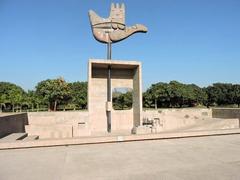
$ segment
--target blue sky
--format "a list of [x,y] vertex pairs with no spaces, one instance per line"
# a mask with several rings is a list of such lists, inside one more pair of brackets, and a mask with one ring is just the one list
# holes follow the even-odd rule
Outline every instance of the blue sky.
[[111,2],[124,2],[126,6],[126,22],[128,26],[141,23],[147,26],[149,30],[147,34],[137,34],[124,41],[113,45],[113,59],[132,60],[143,61],[143,81],[144,89],[157,82],[167,82],[171,80],[177,80],[186,83],[194,83],[200,86],[206,86],[215,82],[221,82],[240,83],[240,0],[150,0],[146,1],[134,0],[111,1],[106,0],[0,0],[0,81],[8,81],[19,85],[26,89],[33,89],[37,82],[50,78],[63,77],[68,81],[87,81],[87,63],[89,58],[106,58],[106,46],[95,41],[92,35],[88,17],[88,10],[93,9],[100,15],[104,17],[108,16]]

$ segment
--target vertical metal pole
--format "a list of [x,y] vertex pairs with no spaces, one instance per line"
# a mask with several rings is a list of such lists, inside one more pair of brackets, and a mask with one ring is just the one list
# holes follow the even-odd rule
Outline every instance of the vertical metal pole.
[[107,59],[110,60],[111,60],[112,56],[112,47],[110,42],[108,43],[107,44]]
[[[113,101],[111,99],[111,93],[112,95],[111,88],[111,67],[109,64],[108,69],[107,85],[107,101],[109,102]],[[107,110],[107,130],[110,134],[111,130],[111,111]],[[112,51],[111,47],[111,43],[108,43],[107,46],[107,59],[110,60],[111,60],[111,52],[112,54],[111,49]]]

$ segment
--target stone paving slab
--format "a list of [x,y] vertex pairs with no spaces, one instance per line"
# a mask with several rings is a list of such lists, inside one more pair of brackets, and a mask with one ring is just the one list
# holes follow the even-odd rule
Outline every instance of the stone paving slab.
[[230,135],[226,136],[210,136],[189,138],[157,140],[151,141],[138,141],[123,143],[110,143],[89,145],[73,146],[50,147],[44,148],[18,149],[5,150],[0,152],[0,179],[7,180],[86,180],[160,180],[158,179],[170,180],[240,180],[240,175],[239,171],[240,167],[240,135]]
[[56,146],[77,145],[93,144],[106,143],[110,143],[125,142],[134,141],[155,140],[164,139],[185,138],[193,137],[212,136],[227,135],[236,134],[240,134],[240,130],[239,128],[237,129],[220,130],[200,131],[195,131],[190,132],[188,131],[184,132],[180,132],[158,133],[154,134],[136,135],[126,135],[112,136],[90,137],[77,138],[65,139],[53,139],[43,140],[29,141],[7,142],[0,143],[0,150],[9,149],[26,148],[47,147]]

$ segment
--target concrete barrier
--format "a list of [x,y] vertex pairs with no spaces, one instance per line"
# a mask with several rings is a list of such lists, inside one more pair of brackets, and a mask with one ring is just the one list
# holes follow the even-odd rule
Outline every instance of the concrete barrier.
[[25,125],[29,124],[28,123],[28,118],[27,113],[22,113],[20,114],[13,114],[3,115],[3,113],[0,117],[0,138],[1,138],[12,133],[21,133],[25,132]]
[[68,138],[85,136],[89,136],[90,134],[88,111],[69,111],[65,112],[32,112],[28,113],[28,120],[29,124],[26,128],[26,132],[30,135],[39,135],[39,139],[54,138]]

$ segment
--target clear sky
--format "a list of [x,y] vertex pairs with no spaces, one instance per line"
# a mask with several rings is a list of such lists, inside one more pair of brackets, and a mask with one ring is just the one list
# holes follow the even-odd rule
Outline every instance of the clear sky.
[[119,1],[103,0],[0,0],[0,81],[8,81],[19,85],[26,89],[33,89],[37,82],[50,78],[63,77],[68,81],[87,81],[87,63],[89,58],[106,58],[106,45],[96,42],[92,35],[88,17],[88,10],[93,9],[104,18],[108,16],[111,2],[124,2],[126,6],[126,22],[129,26],[137,23],[141,23],[147,26],[149,30],[147,34],[137,34],[113,46],[113,59],[130,60],[138,60],[143,62],[143,81],[144,89],[157,82],[167,82],[171,80],[176,80],[186,83],[194,83],[200,86],[206,86],[215,82],[223,82],[240,83],[240,0],[123,0]]

